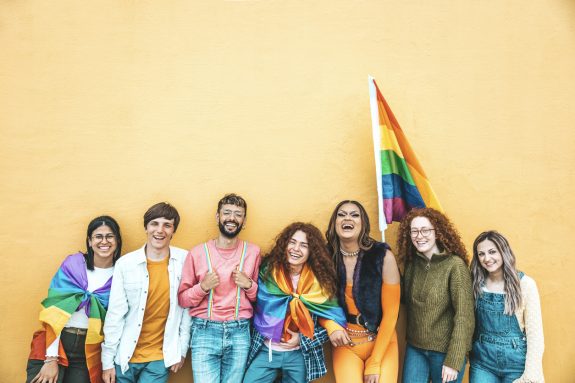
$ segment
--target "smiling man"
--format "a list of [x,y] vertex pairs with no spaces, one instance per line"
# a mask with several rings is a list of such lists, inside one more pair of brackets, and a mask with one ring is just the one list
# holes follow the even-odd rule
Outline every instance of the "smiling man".
[[189,344],[190,330],[190,318],[186,311],[178,305],[177,291],[187,250],[170,246],[171,239],[176,231],[180,220],[177,210],[168,203],[158,203],[150,208],[144,215],[144,226],[148,241],[143,247],[120,258],[116,264],[110,296],[110,302],[104,325],[105,340],[102,347],[103,382],[108,383],[167,383],[169,371],[176,372],[182,367]]
[[247,204],[243,198],[234,194],[227,194],[219,201],[216,216],[219,233],[217,238],[194,247],[189,253],[185,262],[179,293],[179,302],[181,306],[188,307],[192,322],[192,337],[191,342],[194,382],[211,383],[230,383],[241,382],[245,369],[250,343],[250,319],[253,315],[252,303],[257,297],[257,279],[260,260],[260,250],[258,246],[239,239],[238,235],[246,223]]

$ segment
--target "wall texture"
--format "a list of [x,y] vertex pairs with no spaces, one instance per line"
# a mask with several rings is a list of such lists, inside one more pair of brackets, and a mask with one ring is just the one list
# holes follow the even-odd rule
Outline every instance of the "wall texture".
[[[325,229],[331,210],[340,199],[353,198],[364,201],[375,223],[377,203],[371,142],[367,74],[373,74],[413,145],[443,205],[460,230],[468,247],[481,230],[495,228],[507,235],[518,256],[519,267],[537,280],[542,298],[546,340],[545,369],[548,382],[569,382],[573,378],[575,299],[574,261],[568,243],[575,232],[574,124],[575,111],[575,4],[572,0],[448,1],[209,1],[0,1],[0,192],[2,267],[0,274],[0,372],[2,381],[22,381],[30,337],[38,325],[37,314],[52,274],[65,255],[83,248],[85,226],[94,215],[110,213],[121,222],[127,252],[143,243],[142,214],[150,204],[167,199],[177,207],[184,218],[173,243],[186,248],[216,235],[214,209],[219,196],[232,191],[244,195],[250,204],[248,225],[244,236],[267,249],[281,228],[293,220],[310,221]],[[169,382],[189,382],[190,366]],[[387,236],[394,243],[394,227]]]

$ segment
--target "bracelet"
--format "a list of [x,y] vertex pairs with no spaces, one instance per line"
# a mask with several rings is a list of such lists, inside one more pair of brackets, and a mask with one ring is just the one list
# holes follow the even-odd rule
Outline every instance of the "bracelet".
[[42,362],[45,364],[52,362],[58,362],[59,357],[57,356],[55,357],[46,357],[46,359]]
[[253,279],[248,277],[249,281],[251,282],[249,287],[248,288],[244,288],[244,290],[248,290],[249,289],[253,286],[254,282]]

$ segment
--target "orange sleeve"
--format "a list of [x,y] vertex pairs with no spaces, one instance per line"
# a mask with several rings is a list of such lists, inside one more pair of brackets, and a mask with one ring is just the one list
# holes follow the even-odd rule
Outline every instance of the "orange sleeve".
[[330,335],[335,331],[342,330],[340,331],[344,331],[346,330],[334,321],[323,318],[318,318],[318,323],[327,330],[328,335]]
[[379,374],[382,360],[394,333],[399,311],[400,301],[400,284],[387,284],[383,283],[381,294],[383,316],[381,321],[373,350],[366,362],[366,366],[364,371],[364,375]]

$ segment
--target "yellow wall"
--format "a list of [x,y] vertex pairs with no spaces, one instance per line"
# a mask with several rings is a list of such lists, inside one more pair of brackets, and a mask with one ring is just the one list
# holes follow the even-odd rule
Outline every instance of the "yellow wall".
[[[537,280],[542,298],[546,340],[545,369],[548,382],[570,382],[574,375],[575,263],[569,244],[575,233],[574,203],[575,31],[575,3],[571,0],[398,1],[181,1],[0,1],[0,212],[0,239],[3,268],[0,274],[0,381],[23,381],[29,340],[38,323],[37,313],[51,276],[65,255],[83,248],[85,224],[94,216],[109,212],[121,222],[127,252],[143,244],[142,214],[153,203],[167,199],[177,207],[184,218],[173,243],[186,249],[217,234],[213,218],[216,201],[227,191],[245,195],[251,207],[245,237],[267,248],[281,227],[294,220],[312,221],[324,229],[333,206],[344,197],[363,201],[376,222],[376,201],[367,76],[373,74],[423,164],[446,211],[458,226],[468,247],[480,230],[496,228],[508,236],[518,256],[520,268]],[[189,382],[190,366],[170,382]]]

